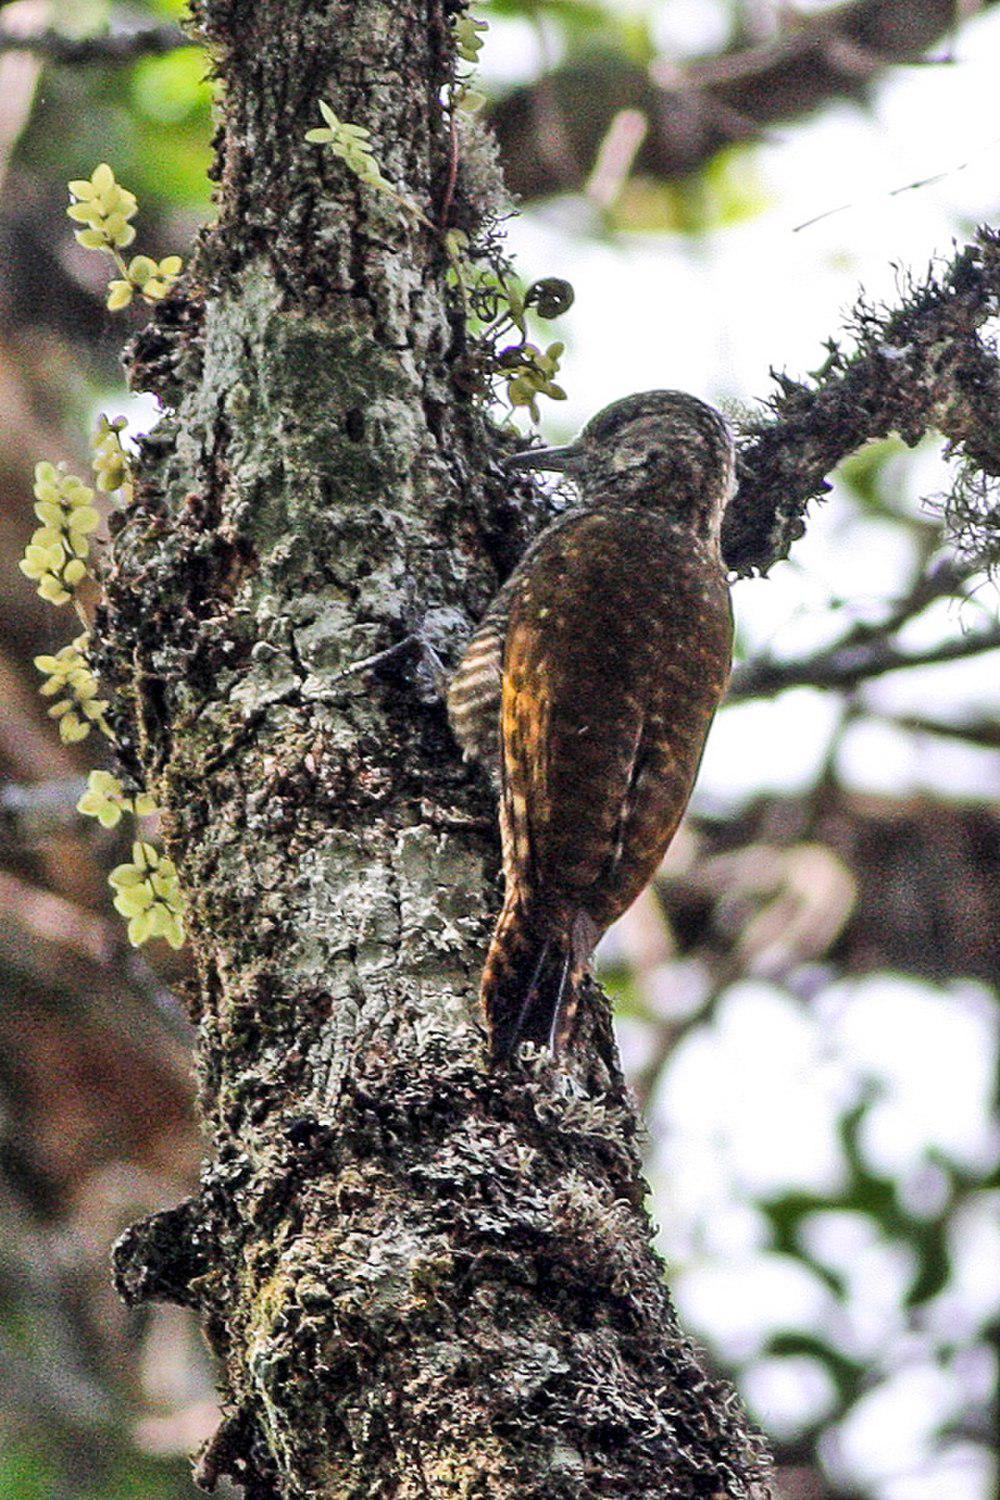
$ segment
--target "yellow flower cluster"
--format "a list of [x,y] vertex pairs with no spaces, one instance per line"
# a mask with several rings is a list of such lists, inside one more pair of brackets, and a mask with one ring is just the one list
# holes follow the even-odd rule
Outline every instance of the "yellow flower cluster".
[[332,152],[343,160],[350,170],[361,180],[370,186],[393,192],[391,185],[385,178],[369,144],[371,131],[367,128],[341,121],[331,107],[324,101],[319,101],[319,109],[326,124],[306,132],[305,139],[311,143],[329,145]]
[[110,280],[108,291],[107,306],[110,311],[117,311],[129,305],[136,291],[149,302],[163,300],[183,268],[182,258],[175,255],[167,256],[158,262],[145,255],[137,255],[123,268],[125,273],[123,277]]
[[82,246],[111,254],[120,274],[110,282],[106,306],[113,312],[129,306],[136,292],[151,304],[163,299],[181,272],[184,262],[175,254],[157,261],[147,255],[136,255],[127,264],[120,252],[134,241],[136,232],[130,221],[137,212],[136,196],[116,182],[112,168],[102,162],[88,179],[73,180],[68,184],[73,200],[66,212],[72,219],[88,227],[75,231],[75,237]]
[[79,478],[65,471],[67,466],[41,462],[35,466],[35,514],[43,524],[35,530],[19,565],[22,572],[38,584],[37,594],[55,605],[65,603],[87,572],[86,561],[90,551],[89,535],[99,523],[98,513],[91,504],[95,494]]
[[148,842],[137,839],[132,846],[132,861],[116,867],[109,876],[109,882],[115,891],[114,904],[117,911],[128,919],[128,937],[131,945],[138,947],[152,937],[162,937],[176,950],[184,944],[184,901],[174,863]]
[[46,697],[61,695],[48,711],[49,716],[57,720],[61,740],[67,744],[77,742],[87,737],[94,723],[109,738],[113,737],[105,716],[109,702],[98,697],[99,688],[86,656],[89,637],[85,632],[54,655],[41,655],[34,658],[34,665],[48,678],[39,691]]
[[136,232],[130,221],[137,212],[137,201],[134,195],[117,183],[112,168],[105,162],[94,169],[90,179],[72,180],[68,186],[74,199],[67,211],[70,218],[88,227],[75,231],[75,238],[83,247],[111,252],[128,246],[134,241]]
[[[93,491],[63,465],[41,462],[35,466],[35,513],[39,521],[20,563],[23,574],[37,582],[39,595],[58,605],[67,602],[88,571],[92,532],[100,524]],[[136,293],[151,303],[163,299],[182,270],[181,258],[171,255],[159,261],[139,254],[126,263],[120,252],[136,239],[131,220],[137,212],[136,197],[118,184],[110,167],[102,162],[89,178],[71,181],[69,216],[81,226],[74,234],[80,245],[110,254],[120,274],[109,286],[108,308],[126,307]],[[176,949],[184,945],[183,900],[174,863],[151,844],[140,839],[132,844],[132,861],[118,866],[109,877],[116,909],[128,919],[128,939],[135,947],[158,935]],[[54,700],[47,713],[57,721],[61,740],[68,745],[85,739],[95,724],[109,739],[115,739],[107,719],[109,703],[99,697],[99,686],[88,657],[89,635],[85,632],[54,654],[36,656],[34,665],[46,676],[40,693]],[[121,781],[109,772],[94,770],[89,775],[86,790],[77,803],[78,812],[95,818],[104,828],[115,828],[126,812],[142,818],[157,812],[150,793],[127,794]],[[120,491],[126,503],[133,497],[130,464],[121,441],[126,419],[101,417],[91,443],[95,488],[106,493]]]
[[531,343],[521,343],[500,356],[498,363],[506,372],[507,397],[512,407],[525,407],[529,409],[532,419],[537,423],[541,417],[536,399],[540,393],[556,400],[566,400],[566,391],[552,379],[558,373],[560,359],[565,347],[560,341],[548,346],[544,353]]
[[[162,937],[176,950],[185,942],[184,903],[175,864],[148,840],[133,841],[130,861],[117,866],[109,875],[109,883],[115,891],[113,906],[128,920],[128,939],[136,948],[154,937]],[[152,815],[157,811],[152,795],[144,792],[131,796],[126,794],[120,780],[109,772],[96,770],[88,776],[88,788],[77,804],[78,812],[95,817],[105,829],[115,827],[126,811],[140,818]]]
[[83,815],[95,817],[102,827],[111,828],[117,825],[125,811],[139,817],[152,816],[157,810],[152,794],[144,792],[131,796],[126,794],[119,779],[110,773],[102,770],[92,770],[88,778],[88,788],[77,804],[77,810]]
[[131,502],[133,489],[128,456],[121,443],[121,433],[127,424],[124,416],[111,421],[102,414],[91,440],[92,462],[96,487],[99,491],[106,492],[122,490],[125,503]]

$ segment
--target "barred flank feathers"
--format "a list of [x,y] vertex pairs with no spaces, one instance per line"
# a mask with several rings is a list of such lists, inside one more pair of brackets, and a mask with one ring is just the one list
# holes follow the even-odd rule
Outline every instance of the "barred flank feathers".
[[555,1054],[576,1008],[576,992],[579,976],[573,974],[573,956],[569,946],[561,944],[557,937],[537,934],[528,923],[522,906],[516,897],[505,904],[492,939],[483,974],[481,996],[490,1033],[489,1054],[493,1066],[507,1061],[523,1039],[547,1047]]
[[467,760],[478,761],[484,766],[497,790],[500,786],[500,730],[503,660],[512,601],[519,585],[541,545],[577,518],[578,513],[570,510],[550,524],[524,554],[517,568],[497,594],[470,639],[448,688],[448,712],[452,730]]
[[482,761],[496,777],[499,773],[499,734],[503,646],[507,623],[505,614],[491,610],[469,641],[461,662],[451,681],[448,692],[448,711],[452,729],[467,758]]

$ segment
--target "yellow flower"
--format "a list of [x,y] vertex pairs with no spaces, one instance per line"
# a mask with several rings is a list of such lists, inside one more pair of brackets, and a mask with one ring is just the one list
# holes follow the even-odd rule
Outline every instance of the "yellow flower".
[[109,285],[106,305],[109,311],[118,311],[129,305],[133,297],[133,287],[129,281],[122,279],[112,279]]
[[115,867],[107,878],[115,891],[114,906],[128,921],[128,937],[133,946],[139,946],[153,936],[163,937],[175,949],[181,947],[185,939],[183,921],[184,901],[174,863],[146,841],[138,840],[132,844],[132,861]]
[[466,13],[456,17],[453,26],[456,50],[461,59],[471,64],[478,63],[478,55],[483,45],[484,38],[481,34],[489,30],[488,23],[477,19]]
[[147,255],[137,255],[129,262],[128,269],[129,280],[135,286],[140,287],[157,273],[157,263]]
[[49,716],[58,720],[60,736],[65,743],[72,743],[86,738],[93,723],[109,738],[114,738],[105,717],[109,704],[98,696],[99,688],[85,654],[90,637],[85,633],[54,655],[42,655],[35,658],[35,666],[48,678],[39,690],[43,696],[63,696],[48,710]]
[[147,255],[134,256],[125,269],[125,277],[113,279],[110,283],[106,303],[109,310],[116,311],[128,306],[137,292],[149,302],[163,300],[180,274],[183,267],[183,260],[177,255],[168,256],[157,262]]
[[36,500],[33,511],[43,525],[36,529],[19,565],[24,575],[37,581],[39,596],[57,604],[65,603],[88,572],[84,562],[90,551],[89,535],[99,524],[98,513],[91,503],[95,492],[76,476],[67,472],[65,464],[55,465],[44,461],[36,464],[33,490]]
[[71,594],[62,584],[57,576],[47,574],[40,577],[37,593],[43,599],[55,605],[60,605],[69,601]]
[[75,231],[76,240],[83,246],[112,253],[131,244],[135,237],[135,230],[129,221],[137,211],[137,200],[133,194],[116,182],[113,171],[106,163],[101,163],[89,178],[70,181],[69,187],[73,200],[67,210],[69,218],[88,227]]
[[56,709],[65,708],[58,721],[59,733],[61,741],[66,744],[76,743],[86,738],[90,731],[90,724],[80,719],[68,704],[58,705],[48,711],[54,716]]
[[125,417],[119,417],[112,422],[103,414],[91,440],[91,447],[93,451],[92,464],[97,490],[104,492],[123,490],[126,501],[130,500],[132,491],[128,458],[121,441],[121,434],[126,425]]
[[123,815],[123,789],[118,779],[108,772],[100,770],[92,770],[88,778],[88,789],[78,801],[76,810],[85,815],[95,817],[104,828],[115,827]]
[[65,521],[66,530],[70,533],[88,533],[94,530],[99,523],[99,517],[96,510],[88,505],[82,505],[69,512]]
[[[61,542],[49,543],[36,541],[34,537],[26,548],[24,557],[19,562],[20,569],[28,578],[37,579],[48,573],[55,573],[62,565],[64,554]],[[39,532],[35,532],[35,537],[39,537]]]
[[555,400],[566,400],[566,391],[554,382],[553,376],[558,373],[560,360],[565,346],[559,342],[551,343],[544,353],[533,344],[525,342],[506,351],[501,357],[501,367],[506,370],[507,397],[512,407],[526,407],[530,412],[533,420],[537,422],[540,416],[537,400],[538,394],[544,394]]
[[321,100],[318,105],[326,124],[307,131],[305,137],[307,142],[329,145],[333,153],[342,159],[351,171],[369,186],[392,191],[391,186],[383,176],[378,162],[370,147],[370,130],[365,127],[341,121],[333,110],[326,102]]

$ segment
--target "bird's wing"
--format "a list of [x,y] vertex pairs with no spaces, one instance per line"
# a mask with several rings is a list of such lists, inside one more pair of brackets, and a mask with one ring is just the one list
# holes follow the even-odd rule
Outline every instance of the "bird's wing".
[[511,576],[498,592],[467,644],[461,660],[449,684],[447,698],[449,719],[453,732],[467,759],[482,762],[498,786],[500,777],[500,734],[503,658],[512,599],[525,573],[531,568],[535,556],[543,544],[548,545],[554,536],[579,519],[580,515],[570,512],[555,520],[527,549]]
[[585,910],[601,931],[627,907],[652,876],[685,808],[724,676],[718,665],[727,659],[728,613],[708,610],[697,646],[692,642],[691,613],[702,608],[701,580],[693,577],[689,594],[684,558],[640,552],[641,567],[635,566],[635,536],[616,519],[591,513],[536,556],[530,573],[512,599],[503,678],[503,807],[506,875],[520,882],[558,927]]
[[624,654],[616,638],[626,627],[616,603],[587,576],[606,541],[603,518],[583,515],[540,548],[513,593],[504,659],[502,709],[504,845],[508,878],[560,908],[551,912],[556,922],[573,918],[561,899],[594,884],[614,843],[621,806],[642,731],[643,705],[614,667]]

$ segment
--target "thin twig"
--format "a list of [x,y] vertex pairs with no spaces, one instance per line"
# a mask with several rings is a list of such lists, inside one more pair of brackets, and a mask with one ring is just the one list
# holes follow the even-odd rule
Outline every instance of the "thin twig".
[[917,716],[878,715],[883,720],[899,730],[921,735],[930,735],[953,740],[979,748],[991,750],[1000,750],[1000,725],[990,719],[949,722]]
[[438,217],[439,227],[443,233],[448,228],[450,212],[453,200],[457,177],[459,161],[459,144],[455,104],[453,99],[449,112],[449,157],[447,178]]
[[897,643],[881,637],[859,645],[838,645],[797,661],[782,662],[764,658],[742,664],[734,671],[727,702],[772,697],[792,686],[846,687],[899,670],[938,664],[977,655],[1000,648],[1000,622],[985,629],[939,643],[922,651],[906,652]]

